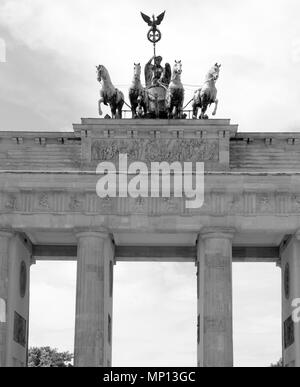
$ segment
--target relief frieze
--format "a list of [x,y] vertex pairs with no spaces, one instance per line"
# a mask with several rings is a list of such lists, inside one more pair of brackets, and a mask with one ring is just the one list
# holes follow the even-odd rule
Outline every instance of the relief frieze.
[[117,161],[120,154],[127,154],[129,162],[138,161],[149,163],[154,162],[162,162],[164,161],[169,163],[177,161],[184,162],[199,162],[203,161],[218,162],[219,156],[219,146],[217,141],[205,141],[198,139],[141,139],[137,140],[115,139],[113,140],[96,140],[92,145],[92,161]]
[[173,197],[167,198],[145,198],[141,197],[135,198],[112,198],[108,197],[101,199],[93,192],[77,192],[57,191],[53,192],[43,193],[15,192],[0,192],[0,212],[8,214],[13,213],[78,213],[114,215],[146,214],[151,216],[164,215],[204,215],[221,216],[234,215],[249,216],[270,215],[283,216],[300,214],[300,194],[296,193],[270,193],[252,192],[249,197],[249,192],[245,191],[240,193],[220,192],[205,192],[205,197],[203,207],[196,209],[187,209],[184,204],[185,198],[177,198]]

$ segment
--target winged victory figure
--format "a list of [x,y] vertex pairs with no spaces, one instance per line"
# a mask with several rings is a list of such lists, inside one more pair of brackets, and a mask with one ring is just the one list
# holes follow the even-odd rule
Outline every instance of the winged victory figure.
[[144,21],[149,25],[147,26],[153,27],[151,28],[156,29],[157,26],[161,24],[165,16],[165,11],[156,18],[155,17],[153,14],[152,19],[148,16],[141,12],[142,17]]

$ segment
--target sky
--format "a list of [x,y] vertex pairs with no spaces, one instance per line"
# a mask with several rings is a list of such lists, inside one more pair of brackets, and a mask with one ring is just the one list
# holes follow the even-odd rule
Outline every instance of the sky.
[[[195,90],[200,87],[209,68],[216,62],[223,64],[217,85],[219,102],[218,118],[229,118],[239,126],[239,131],[300,131],[300,45],[299,0],[189,0],[115,1],[90,0],[0,0],[0,130],[72,131],[72,123],[79,122],[81,117],[97,117],[97,104],[99,93],[95,66],[101,64],[106,66],[115,85],[124,91],[126,96],[132,79],[134,62],[146,63],[152,55],[152,46],[146,39],[148,28],[139,15],[139,11],[152,15],[167,11],[161,30],[163,35],[156,52],[164,57],[164,63],[182,59],[183,67],[182,80],[185,86],[187,103]],[[188,264],[184,270],[176,264],[117,264],[116,269],[114,343],[114,365],[194,365],[196,354],[195,324],[196,314],[194,267]],[[235,365],[268,365],[280,358],[280,271],[273,265],[235,265],[234,266],[234,291]],[[73,350],[75,286],[75,265],[68,263],[39,263],[32,268],[30,340],[32,345],[50,345],[63,349]]]
[[[196,266],[191,263],[119,263],[115,266],[114,281],[113,318],[113,366],[154,366],[197,366],[197,309]],[[275,363],[281,358],[281,270],[273,264],[233,264],[234,362],[236,367],[269,367],[271,363]],[[39,262],[31,268],[30,311],[30,345],[35,346],[51,346],[63,351],[67,350],[73,352],[74,340],[76,271],[76,264],[68,262]]]
[[181,1],[167,0],[138,1],[66,0],[0,0],[0,37],[6,48],[6,63],[0,63],[0,130],[26,129],[35,130],[71,130],[71,124],[79,121],[81,117],[97,117],[97,104],[99,93],[95,65],[102,64],[106,66],[115,85],[123,90],[128,103],[128,88],[133,76],[133,62],[144,64],[152,57],[152,47],[146,38],[148,27],[139,15],[140,10],[150,15],[168,11],[161,27],[163,37],[157,48],[158,54],[173,65],[175,59],[182,60],[183,66],[182,80],[186,89],[187,103],[194,92],[201,85],[208,70],[217,62],[222,64],[220,78],[218,82],[219,118],[229,118],[240,126],[240,131],[299,131],[300,111],[298,104],[300,93],[300,26],[298,20],[300,5],[298,0],[212,0],[208,1],[192,0]]

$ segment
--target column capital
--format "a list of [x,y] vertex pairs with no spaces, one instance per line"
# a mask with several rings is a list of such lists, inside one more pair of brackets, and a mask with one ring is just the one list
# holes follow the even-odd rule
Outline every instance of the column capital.
[[300,229],[298,229],[295,234],[295,236],[296,240],[300,241]]
[[10,238],[14,236],[15,232],[12,227],[6,226],[0,226],[0,237],[5,237]]
[[81,228],[76,228],[75,227],[74,232],[77,238],[78,239],[86,237],[94,237],[98,238],[105,239],[111,238],[111,234],[109,230],[107,228],[103,227],[79,227]]
[[222,239],[233,239],[234,236],[236,231],[234,228],[230,227],[204,227],[200,232],[200,238],[203,239],[213,239],[217,238]]

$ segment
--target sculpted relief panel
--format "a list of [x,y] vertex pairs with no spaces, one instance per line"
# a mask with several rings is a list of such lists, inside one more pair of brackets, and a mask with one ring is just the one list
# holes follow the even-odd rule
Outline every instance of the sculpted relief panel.
[[114,139],[112,140],[97,140],[92,145],[92,161],[96,162],[107,161],[112,161],[117,160],[120,154],[127,154],[129,162],[138,161],[148,163],[165,161],[170,163],[175,161],[186,162],[199,162],[203,161],[218,162],[219,158],[219,146],[217,141],[204,141],[200,139],[140,139],[138,140]]
[[167,215],[182,215],[186,216],[199,215],[207,215],[218,216],[235,215],[250,216],[269,215],[284,216],[300,214],[300,209],[299,202],[294,198],[300,198],[300,194],[296,193],[284,193],[280,192],[266,193],[247,191],[239,192],[222,192],[218,190],[205,193],[204,205],[198,209],[187,209],[185,206],[185,198],[178,198],[174,197],[168,198],[108,198],[100,199],[95,192],[89,191],[85,192],[57,191],[41,193],[30,193],[26,191],[12,192],[0,192],[0,214],[4,214],[19,213],[23,214],[38,213],[69,214],[75,213],[88,214],[121,215],[140,214],[146,214],[150,216]]

